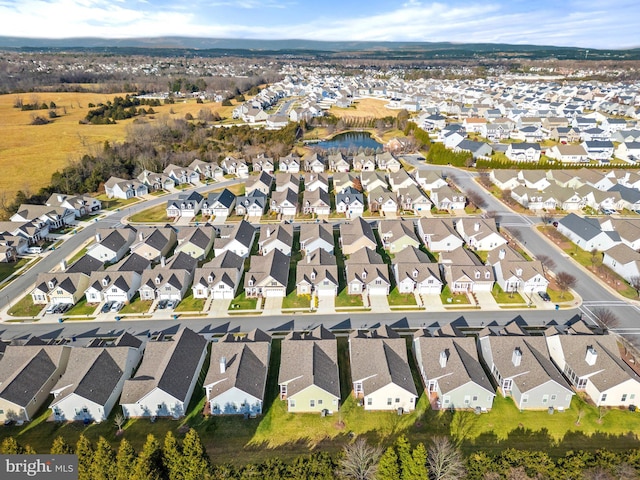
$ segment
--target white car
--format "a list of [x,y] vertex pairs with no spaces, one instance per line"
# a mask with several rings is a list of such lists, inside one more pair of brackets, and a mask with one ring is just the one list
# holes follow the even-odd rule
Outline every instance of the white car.
[[124,303],[122,302],[115,302],[112,306],[110,310],[112,312],[118,312],[124,305]]

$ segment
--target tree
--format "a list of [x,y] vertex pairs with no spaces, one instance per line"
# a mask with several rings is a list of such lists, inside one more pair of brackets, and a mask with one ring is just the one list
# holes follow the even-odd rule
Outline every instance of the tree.
[[162,453],[162,456],[164,468],[168,475],[169,480],[178,480],[184,478],[183,466],[182,449],[178,441],[172,432],[173,431],[168,431],[165,437]]
[[636,292],[639,297],[640,295],[640,276],[636,275],[629,278],[629,283]]
[[462,455],[449,440],[448,438],[439,436],[434,438],[431,445],[428,450],[429,479],[434,480],[456,480],[465,476],[464,460]]
[[13,437],[9,437],[4,439],[0,445],[0,453],[7,455],[12,454],[24,454],[24,449]]
[[543,212],[540,216],[541,220],[545,225],[548,224],[552,223],[553,219],[554,219],[554,215],[549,212],[545,211],[543,211]]
[[408,440],[405,435],[402,435],[397,438],[395,445],[395,448],[397,453],[400,470],[401,474],[401,478],[407,478],[410,473],[410,469],[412,460],[412,455],[411,446]]
[[484,208],[487,206],[487,202],[483,195],[478,192],[474,190],[469,190],[466,194],[468,201],[478,208]]
[[162,455],[159,443],[153,435],[149,434],[140,454],[139,454],[134,467],[130,474],[130,478],[133,480],[157,480],[162,478]]
[[567,291],[575,286],[577,280],[576,277],[567,272],[563,271],[556,274],[556,282],[561,292],[561,298],[564,298],[564,296]]
[[53,441],[50,453],[53,454],[72,454],[73,450],[72,446],[68,444],[64,438],[58,435]]
[[195,429],[190,429],[185,436],[182,447],[182,462],[183,478],[186,480],[196,480],[202,478],[203,473],[210,470],[209,458],[200,437]]
[[113,450],[111,446],[104,437],[100,437],[95,450],[92,463],[90,468],[91,480],[115,480],[117,475],[116,458]]
[[379,460],[381,455],[381,448],[378,446],[369,446],[364,438],[359,438],[353,443],[345,446],[343,450],[343,456],[339,463],[339,472],[341,477],[357,480],[372,480],[375,478]]
[[600,258],[599,257],[599,251],[595,248],[590,251],[590,258],[592,266],[593,267],[594,267]]
[[136,455],[134,450],[130,443],[126,439],[122,439],[116,456],[116,480],[129,480],[136,463]]
[[605,329],[609,328],[616,328],[619,324],[619,320],[617,316],[610,310],[602,307],[596,307],[591,310],[591,312],[594,318],[599,325],[601,327]]
[[[542,265],[543,269],[550,270],[554,269],[556,267],[556,263],[554,259],[550,256],[545,254],[541,255],[537,255],[537,260],[540,261],[541,265]],[[543,273],[545,273],[544,270]]]
[[398,456],[394,448],[389,446],[380,458],[378,465],[378,469],[376,477],[379,480],[396,480],[400,478],[400,472]]
[[117,413],[114,417],[114,423],[117,427],[117,432],[120,433],[122,432],[122,428],[125,423],[126,423],[126,419],[122,413]]
[[412,453],[412,460],[409,468],[410,472],[410,476],[405,480],[420,480],[428,478],[427,463],[427,451],[423,443],[419,443],[414,449]]
[[82,434],[79,438],[77,443],[75,452],[78,457],[78,472],[79,478],[86,479],[90,478],[91,466],[93,462],[94,453],[93,446],[90,440]]

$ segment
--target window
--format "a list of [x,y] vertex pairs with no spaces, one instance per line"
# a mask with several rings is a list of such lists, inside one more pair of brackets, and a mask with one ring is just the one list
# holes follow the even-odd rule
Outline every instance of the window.
[[630,394],[629,398],[630,400],[634,400],[635,398],[635,394]]
[[315,400],[311,399],[313,400],[310,400],[310,406],[311,408],[315,407]]
[[117,288],[112,288],[111,291],[113,293],[117,293],[118,289],[117,291]]
[[555,401],[557,397],[558,396],[554,394],[552,395],[551,395],[550,399],[552,400],[550,401]]
[[157,406],[157,410],[161,410],[162,408],[162,404],[158,404]]
[[625,394],[627,393],[623,394],[621,398],[621,402],[626,402],[627,398],[627,394]]
[[395,403],[400,403],[400,398],[395,398]]
[[367,399],[367,405],[370,406],[372,405],[372,398],[370,397],[368,398]]
[[323,400],[321,399],[318,400],[318,405],[322,405],[323,404]]
[[295,405],[295,401],[294,399],[290,399],[289,402],[289,407],[291,408],[295,408],[296,404]]
[[608,394],[604,393],[601,396],[601,400],[599,401],[603,402],[606,401],[607,397],[607,395]]
[[478,396],[476,395],[475,394],[472,398],[472,399],[474,402],[478,401]]
[[390,406],[392,405],[392,398],[388,398],[387,401],[387,405]]
[[523,404],[528,402],[528,395],[523,395],[522,398],[522,402]]
[[549,399],[549,395],[544,395],[542,398],[542,402],[543,404],[547,403]]

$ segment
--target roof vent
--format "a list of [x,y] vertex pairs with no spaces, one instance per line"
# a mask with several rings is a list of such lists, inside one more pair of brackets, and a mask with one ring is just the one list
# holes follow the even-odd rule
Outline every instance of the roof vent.
[[445,368],[447,364],[448,356],[448,352],[445,350],[444,350],[440,352],[439,359],[439,363],[441,368]]
[[597,352],[593,346],[588,346],[586,352],[585,360],[588,365],[592,366],[596,363],[597,357]]
[[512,361],[513,365],[517,367],[520,366],[522,357],[522,352],[519,347],[516,347],[513,352],[512,357]]

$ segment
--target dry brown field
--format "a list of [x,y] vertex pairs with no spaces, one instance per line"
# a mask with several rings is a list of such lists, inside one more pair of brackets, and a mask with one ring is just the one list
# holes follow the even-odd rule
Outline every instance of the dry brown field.
[[388,101],[369,98],[365,98],[354,102],[351,107],[347,108],[331,107],[330,112],[338,118],[380,118],[388,116],[396,116],[399,110],[386,109],[384,105],[388,103]]
[[[97,104],[112,100],[117,94],[57,92],[32,93],[0,95],[0,188],[0,195],[11,201],[18,190],[23,190],[35,193],[39,188],[48,185],[52,174],[85,154],[94,151],[106,141],[121,141],[125,139],[127,125],[133,123],[133,119],[120,121],[115,125],[82,125],[78,122],[87,115],[89,103]],[[197,104],[194,100],[177,100],[175,104],[155,107],[156,118],[167,115],[174,118],[183,118],[188,112],[196,117],[200,108],[208,108],[230,118],[233,107],[221,107],[220,103]],[[33,115],[48,116],[48,110],[24,111],[13,107],[17,97],[21,97],[24,103],[32,103],[37,97],[38,103],[54,101],[60,117],[45,125],[30,125]]]

